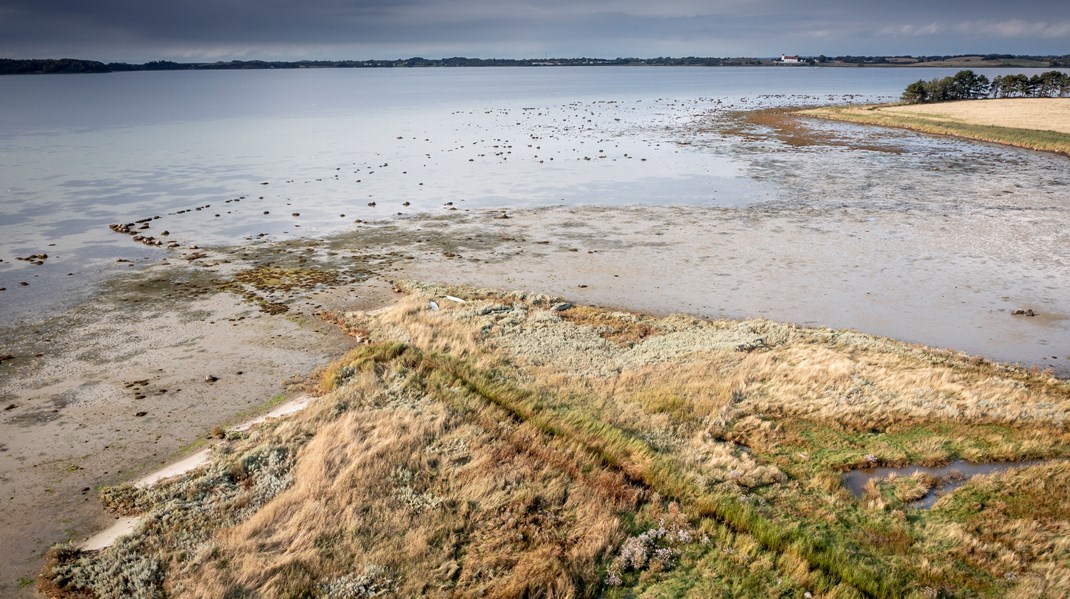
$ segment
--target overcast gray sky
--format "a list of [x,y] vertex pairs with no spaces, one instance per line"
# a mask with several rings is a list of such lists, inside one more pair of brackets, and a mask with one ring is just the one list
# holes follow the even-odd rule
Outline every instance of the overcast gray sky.
[[1070,1],[915,0],[870,2],[838,0],[609,0],[598,2],[582,0],[35,0],[0,0],[0,57],[74,57],[109,61],[267,59],[359,59],[412,57],[502,57],[737,56],[877,54],[950,54],[980,52],[1027,54],[1070,54]]

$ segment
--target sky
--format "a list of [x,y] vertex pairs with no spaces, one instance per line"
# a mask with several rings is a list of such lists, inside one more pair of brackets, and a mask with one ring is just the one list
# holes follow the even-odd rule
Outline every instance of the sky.
[[829,0],[441,0],[0,0],[0,58],[80,58],[107,61],[141,62],[159,59],[183,61],[253,60],[437,58],[459,56],[487,58],[712,56],[843,55],[934,55],[971,53],[1070,54],[1070,1],[908,0],[859,1]]

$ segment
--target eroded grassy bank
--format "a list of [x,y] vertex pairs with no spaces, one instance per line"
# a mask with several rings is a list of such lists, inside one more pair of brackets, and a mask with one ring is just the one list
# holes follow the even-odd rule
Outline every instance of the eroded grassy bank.
[[798,111],[801,115],[865,124],[907,129],[934,134],[954,136],[1070,155],[1070,133],[1064,124],[1070,121],[1070,98],[1032,98],[1027,99],[1003,99],[963,101],[920,105],[886,105],[832,106]]
[[[750,321],[706,321],[680,316],[661,318],[563,304],[549,297],[408,285],[409,296],[383,312],[335,314],[333,319],[365,344],[321,372],[317,399],[305,412],[226,440],[207,468],[150,489],[106,489],[104,500],[118,512],[147,514],[139,531],[99,554],[57,549],[43,583],[53,596],[187,596],[366,597],[380,594],[447,596],[629,596],[647,593],[680,596],[1032,596],[1070,591],[1070,498],[1067,420],[1070,415],[1070,383],[1040,373],[856,333]],[[1049,459],[1044,465],[973,480],[924,512],[903,508],[924,481],[886,481],[859,502],[842,486],[842,471],[877,464],[942,463],[956,459],[979,461]]]

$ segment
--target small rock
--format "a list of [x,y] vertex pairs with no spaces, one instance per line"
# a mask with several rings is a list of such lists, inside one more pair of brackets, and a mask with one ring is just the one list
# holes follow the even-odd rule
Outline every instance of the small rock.
[[573,304],[567,302],[564,302],[553,305],[550,310],[559,312],[567,310],[573,307]]
[[213,375],[210,374],[205,376],[205,381],[209,383],[213,383],[219,380],[219,378]]
[[1033,317],[1037,314],[1031,309],[1020,309],[1012,311],[1012,315],[1018,316],[1022,316]]
[[142,417],[147,415],[147,412],[145,411],[135,412],[135,417]]

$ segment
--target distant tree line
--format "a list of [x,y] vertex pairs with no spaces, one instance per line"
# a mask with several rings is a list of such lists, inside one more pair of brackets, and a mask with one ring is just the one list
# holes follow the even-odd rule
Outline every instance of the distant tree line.
[[[431,59],[420,57],[391,60],[349,60],[329,61],[325,60],[279,61],[222,61],[207,63],[182,63],[160,60],[137,64],[118,62],[107,63],[76,59],[0,59],[0,74],[98,73],[136,71],[283,69],[330,68],[381,68],[514,66],[519,67],[564,66],[771,66],[779,63],[777,59],[746,57],[690,57],[620,58],[594,58],[490,59],[458,57]],[[956,58],[947,56],[901,57],[867,56],[822,56],[801,59],[805,64],[816,65],[840,64],[873,65],[908,65],[907,59],[923,62]],[[1013,59],[1045,62],[1053,68],[1070,67],[1070,56],[1021,56],[992,54],[984,56],[985,59]]]
[[1059,71],[1050,71],[1030,76],[1022,74],[1000,75],[990,81],[986,76],[977,74],[970,70],[962,70],[952,76],[917,81],[908,85],[901,96],[903,102],[913,104],[975,99],[990,97],[1070,97],[1070,75]]
[[62,73],[102,73],[111,71],[108,65],[100,62],[74,59],[0,59],[0,74],[39,74]]

